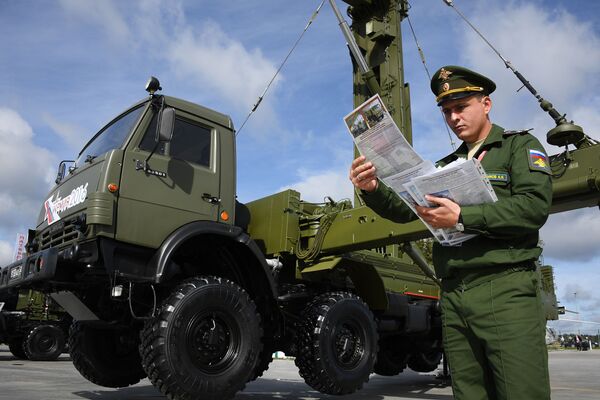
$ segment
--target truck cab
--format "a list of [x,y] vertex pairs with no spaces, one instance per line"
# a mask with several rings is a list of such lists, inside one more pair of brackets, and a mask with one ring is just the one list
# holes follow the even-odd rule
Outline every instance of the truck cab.
[[[235,222],[235,142],[232,120],[227,116],[192,103],[171,97],[154,95],[135,104],[104,126],[85,146],[67,172],[59,173],[56,186],[47,195],[38,217],[35,231],[30,231],[27,248],[29,257],[3,270],[0,285],[9,287],[16,283],[46,277],[43,264],[49,267],[53,259],[73,265],[70,272],[77,273],[101,261],[109,271],[118,264],[119,274],[135,276],[139,279],[156,279],[155,271],[148,270],[145,265],[172,232],[187,224],[203,222],[230,225]],[[172,135],[168,140],[159,140],[160,119],[165,108],[174,112]],[[59,288],[61,280],[68,282],[74,278],[61,269],[55,281]]]

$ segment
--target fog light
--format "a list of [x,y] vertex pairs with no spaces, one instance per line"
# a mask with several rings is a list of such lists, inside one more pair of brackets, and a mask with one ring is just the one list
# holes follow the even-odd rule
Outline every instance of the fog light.
[[112,288],[111,295],[113,297],[121,297],[123,293],[123,286],[121,285],[117,285]]

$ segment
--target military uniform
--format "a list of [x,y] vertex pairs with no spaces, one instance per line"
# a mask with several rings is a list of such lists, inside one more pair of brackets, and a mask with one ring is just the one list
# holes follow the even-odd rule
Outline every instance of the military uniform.
[[[441,305],[443,310],[444,346],[452,377],[454,396],[458,399],[550,399],[550,394],[545,341],[545,326],[534,263],[541,253],[538,243],[538,231],[547,219],[551,202],[551,175],[547,157],[541,143],[527,132],[508,132],[495,124],[474,157],[479,158],[498,197],[498,202],[461,207],[460,219],[466,233],[475,233],[479,235],[458,246],[443,246],[434,242],[433,259],[436,274],[442,281]],[[396,222],[406,222],[418,218],[392,191],[380,182],[377,189],[362,196],[368,206],[382,216]],[[466,78],[449,85],[443,85],[444,81],[435,86],[434,93],[450,91],[450,95],[465,96],[478,92],[489,93],[494,89],[478,74],[471,76],[472,71],[450,66],[445,69],[465,71]],[[442,166],[460,157],[467,158],[467,147],[464,142],[456,151],[438,162]],[[478,90],[460,90],[465,87]],[[437,101],[446,101],[438,96]]]

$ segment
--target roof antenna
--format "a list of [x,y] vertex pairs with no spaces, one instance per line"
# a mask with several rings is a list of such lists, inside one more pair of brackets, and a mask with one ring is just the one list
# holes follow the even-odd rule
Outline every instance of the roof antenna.
[[521,82],[537,99],[541,108],[551,116],[555,122],[557,126],[547,133],[547,142],[552,145],[566,147],[571,144],[578,148],[591,143],[593,140],[584,133],[582,127],[574,124],[573,121],[567,121],[566,114],[560,114],[553,106],[550,102],[541,97],[535,89],[523,75],[513,67],[511,63],[502,56],[499,52],[470,22],[454,5],[452,0],[442,0],[445,4],[454,9],[459,16],[467,23],[498,56],[504,63],[507,68],[511,70],[514,74]]

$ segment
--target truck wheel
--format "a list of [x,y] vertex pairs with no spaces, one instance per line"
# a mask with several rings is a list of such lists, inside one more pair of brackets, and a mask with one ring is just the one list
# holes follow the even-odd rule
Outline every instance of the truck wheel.
[[15,337],[17,338],[13,338],[9,339],[7,343],[10,351],[17,359],[27,359],[27,356],[24,350],[23,346],[24,342],[24,338],[22,337]]
[[142,342],[140,349],[143,359],[143,366],[154,386],[170,399],[183,399],[224,400],[232,397],[253,377],[263,348],[261,320],[254,303],[243,289],[233,282],[217,277],[208,276],[189,279],[176,288],[163,303],[159,313],[155,318],[147,321],[141,335]]
[[364,382],[367,382],[375,361],[378,345],[378,335],[373,315],[366,304],[357,296],[344,292],[323,294],[311,302],[303,312],[303,321],[299,327],[297,340],[298,348],[297,356],[295,361],[301,375],[309,386],[323,393],[339,395],[352,393],[361,388]]
[[33,328],[29,333],[24,342],[23,347],[25,353],[28,359],[34,361],[52,361],[57,359],[63,351],[65,347],[65,336],[63,332],[59,327],[52,325],[40,325]]
[[69,336],[69,351],[74,365],[81,375],[91,382],[101,386],[116,388],[129,386],[137,383],[146,376],[141,366],[141,360],[138,350],[139,341],[137,332],[129,329],[119,329],[94,326],[75,321],[71,326]]
[[408,361],[408,365],[413,371],[420,372],[430,372],[435,370],[439,365],[441,361],[443,353],[440,349],[433,349],[429,351],[423,352],[413,353],[410,357]]
[[373,372],[382,376],[394,376],[399,374],[407,367],[408,354],[404,351],[396,348],[393,342],[400,339],[392,337],[380,341],[380,346],[376,362],[374,366]]
[[250,377],[248,381],[249,382],[253,381],[257,379],[262,376],[265,371],[268,370],[270,364],[273,360],[273,353],[276,351],[274,345],[271,343],[267,344],[264,344],[263,350],[259,356],[258,362],[256,367],[253,373]]

